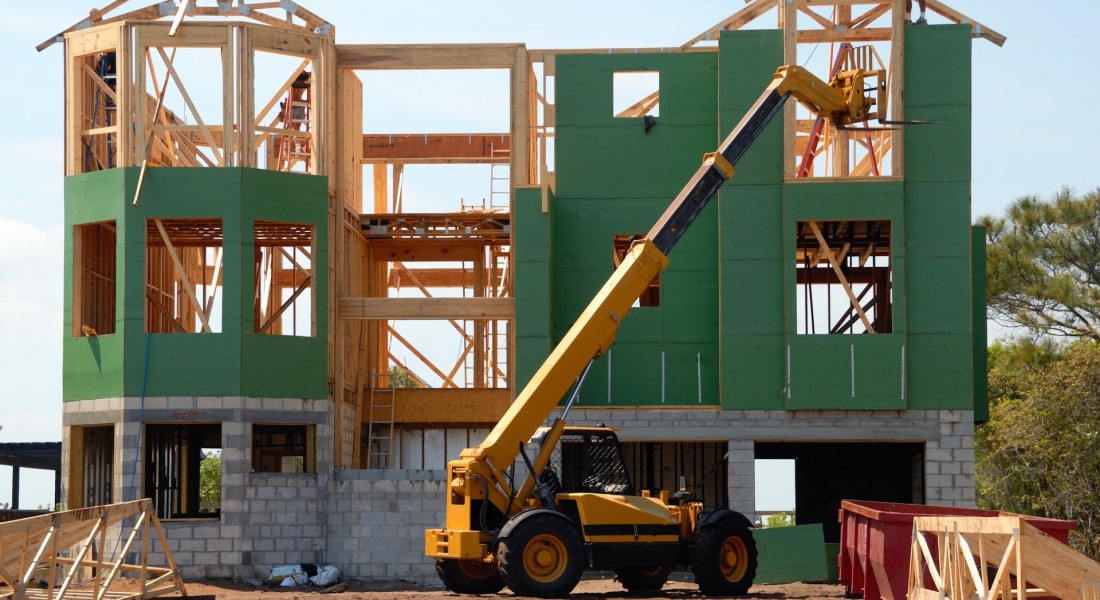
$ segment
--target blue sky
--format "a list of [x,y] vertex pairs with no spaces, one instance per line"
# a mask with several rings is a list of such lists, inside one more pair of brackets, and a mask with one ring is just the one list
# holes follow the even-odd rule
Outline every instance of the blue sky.
[[[59,44],[39,54],[33,46],[84,17],[93,5],[82,1],[56,0],[46,3],[10,3],[0,24],[0,50],[7,73],[4,134],[0,152],[3,185],[0,190],[0,382],[1,442],[60,440],[61,433],[62,242],[63,195],[62,172],[62,48]],[[1090,0],[1058,0],[1050,2],[947,0],[952,7],[1009,36],[1004,48],[976,39],[973,48],[973,214],[1000,213],[1013,199],[1026,194],[1050,195],[1064,185],[1084,191],[1100,186],[1097,124],[1087,109],[1100,98],[1100,69],[1095,64],[1094,26],[1100,21],[1100,3]],[[449,3],[306,1],[301,4],[335,24],[339,43],[524,42],[530,48],[678,46],[745,5],[741,0],[698,0],[689,4],[641,0],[561,0],[539,4],[498,0],[455,0]],[[33,507],[51,501],[52,474],[27,470],[23,474],[21,505]],[[10,500],[10,469],[0,466],[0,503]],[[473,122],[493,119],[493,115],[474,115]],[[135,8],[148,2],[131,0]]]

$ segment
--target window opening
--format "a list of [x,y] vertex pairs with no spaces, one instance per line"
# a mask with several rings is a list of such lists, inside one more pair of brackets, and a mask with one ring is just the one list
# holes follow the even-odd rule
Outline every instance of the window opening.
[[769,527],[792,525],[796,524],[796,459],[755,459],[755,498],[756,516],[760,523],[758,526]]
[[146,426],[145,495],[153,500],[159,519],[216,517],[220,514],[221,480],[221,424],[151,424]]
[[806,221],[797,223],[796,274],[797,334],[891,333],[892,329],[891,223],[887,220],[869,221]]
[[310,337],[315,334],[314,301],[315,273],[313,259],[315,249],[315,226],[307,224],[256,221],[254,228],[255,254],[254,332],[264,334]]
[[74,253],[73,262],[72,335],[76,337],[114,334],[116,318],[116,252],[117,232],[114,220],[97,223],[78,225],[73,229],[73,243]]
[[637,71],[635,72],[617,72],[613,73],[612,115],[616,118],[632,118],[649,116],[658,117],[659,113],[660,94],[659,87],[659,72],[653,71]]
[[[629,251],[634,241],[644,238],[644,234],[616,234],[613,238],[613,268],[617,269]],[[660,294],[660,272],[651,281],[646,289],[633,304],[632,307],[654,307],[659,306]]]
[[223,257],[223,232],[221,219],[169,219],[155,218],[146,220],[146,331],[160,333],[221,332],[221,297]]
[[298,473],[316,473],[312,451],[313,445],[313,427],[305,425],[253,425],[252,444],[252,471],[257,472]]
[[80,507],[99,506],[113,503],[114,441],[114,425],[72,427],[71,438],[73,445],[71,456],[83,456],[82,460],[73,461],[70,482],[76,491],[75,497],[79,499]]

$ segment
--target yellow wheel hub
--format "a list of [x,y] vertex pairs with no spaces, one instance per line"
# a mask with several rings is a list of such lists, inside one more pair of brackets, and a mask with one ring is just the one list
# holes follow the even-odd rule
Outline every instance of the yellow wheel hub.
[[568,553],[564,544],[558,537],[548,534],[542,534],[532,538],[525,547],[523,553],[523,565],[526,572],[532,579],[541,583],[547,583],[555,581],[562,576],[568,564]]
[[740,581],[745,575],[748,565],[748,552],[743,540],[735,536],[730,536],[723,543],[720,550],[720,566],[723,577],[729,581],[734,582]]
[[483,580],[493,576],[497,570],[496,563],[479,560],[460,560],[458,563],[460,569],[465,576],[474,580]]

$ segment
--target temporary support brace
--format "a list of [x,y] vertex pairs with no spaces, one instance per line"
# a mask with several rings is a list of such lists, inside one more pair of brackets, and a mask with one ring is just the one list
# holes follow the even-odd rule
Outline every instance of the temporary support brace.
[[[83,600],[125,600],[154,597],[177,593],[186,597],[186,589],[150,499],[58,512],[0,523],[0,581],[10,587],[12,600],[54,600],[78,597]],[[168,567],[148,566],[151,537],[156,534]],[[142,584],[124,591],[109,591],[122,572]],[[128,555],[140,557],[140,564],[124,563]],[[112,527],[121,528],[118,532],[107,533]],[[39,582],[44,582],[46,587],[38,587]]]

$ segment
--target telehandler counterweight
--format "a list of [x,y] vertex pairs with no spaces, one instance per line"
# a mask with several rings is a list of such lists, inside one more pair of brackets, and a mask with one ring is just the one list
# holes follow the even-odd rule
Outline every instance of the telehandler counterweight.
[[[645,237],[634,242],[626,256],[482,443],[466,450],[448,465],[445,527],[425,531],[425,555],[436,558],[437,572],[447,589],[460,593],[496,593],[506,586],[519,596],[558,597],[570,594],[586,568],[613,569],[624,588],[634,591],[660,590],[674,567],[690,567],[703,594],[731,595],[747,593],[755,575],[758,556],[747,517],[725,508],[708,512],[686,492],[638,495],[632,486],[615,432],[603,427],[566,427],[565,419],[592,362],[608,350],[623,319],[654,277],[668,264],[667,255],[725,181],[735,174],[734,167],[791,95],[838,127],[886,117],[884,72],[859,70],[840,72],[828,84],[799,66],[784,66],[719,148],[710,153]],[[539,428],[573,385],[575,390],[548,429]],[[528,473],[518,487],[509,475],[520,458]],[[536,435],[539,449],[532,460],[523,449]]]

